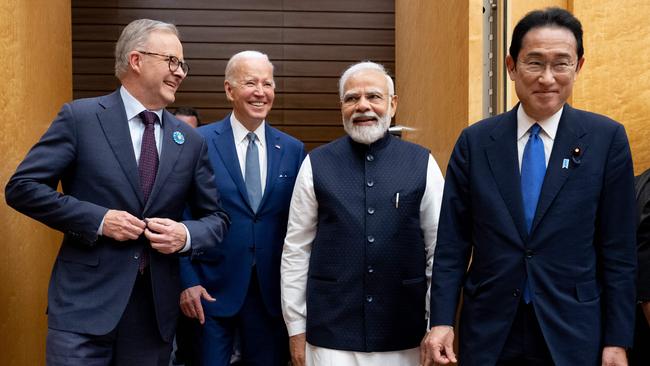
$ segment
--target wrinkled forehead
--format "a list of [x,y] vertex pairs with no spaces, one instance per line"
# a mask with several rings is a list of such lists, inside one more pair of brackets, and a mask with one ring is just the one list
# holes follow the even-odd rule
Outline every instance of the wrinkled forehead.
[[549,25],[547,26],[535,27],[529,30],[522,39],[522,47],[521,52],[522,56],[549,55],[564,56],[577,56],[577,41],[570,29],[558,26]]
[[386,77],[383,73],[377,70],[360,70],[349,77],[344,84],[344,94],[368,92],[378,92],[384,94],[388,94],[388,87]]
[[237,78],[253,77],[265,79],[266,78],[273,79],[273,67],[271,63],[265,59],[259,58],[247,58],[238,61],[235,65],[234,69],[234,73]]
[[182,47],[181,43],[179,39],[174,33],[170,31],[160,30],[155,30],[150,33],[145,44],[147,48],[150,48],[151,53],[153,51],[165,54],[169,54],[180,58],[182,55]]

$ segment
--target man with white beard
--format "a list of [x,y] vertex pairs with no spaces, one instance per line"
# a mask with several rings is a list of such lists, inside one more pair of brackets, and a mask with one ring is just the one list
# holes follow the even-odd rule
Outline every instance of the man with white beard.
[[348,135],[312,151],[303,162],[297,178],[291,202],[288,227],[281,261],[281,285],[283,314],[289,335],[293,365],[419,365],[419,344],[427,329],[428,295],[444,177],[427,149],[389,135],[388,128],[398,106],[393,82],[381,64],[362,62],[347,68],[339,82],[343,125]]

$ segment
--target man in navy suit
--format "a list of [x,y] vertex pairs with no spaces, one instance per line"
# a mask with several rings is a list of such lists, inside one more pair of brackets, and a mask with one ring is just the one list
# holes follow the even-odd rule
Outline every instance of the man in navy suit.
[[223,120],[197,129],[207,141],[209,156],[215,171],[221,172],[217,178],[217,185],[223,194],[223,204],[232,219],[232,226],[222,245],[200,257],[184,258],[181,263],[181,276],[184,288],[181,298],[181,308],[188,317],[197,318],[202,325],[200,333],[202,365],[228,365],[231,356],[235,331],[240,331],[243,362],[248,365],[272,366],[286,365],[288,358],[287,335],[280,309],[280,261],[287,224],[289,205],[296,176],[305,153],[303,144],[294,138],[270,126],[266,120],[274,99],[273,66],[266,55],[255,51],[244,51],[233,56],[226,66],[224,87],[228,100],[233,104],[233,112]]
[[513,110],[477,123],[465,129],[456,143],[447,171],[433,271],[430,323],[433,327],[423,341],[422,362],[446,364],[457,360],[453,350],[454,322],[461,287],[463,291],[463,302],[458,329],[460,336],[458,361],[463,365],[627,365],[625,348],[632,346],[635,304],[635,219],[634,179],[630,152],[624,126],[606,117],[572,108],[566,102],[584,62],[581,23],[564,9],[552,8],[529,13],[515,27],[506,64],[520,102]]
[[[112,94],[96,98],[78,100],[65,104],[48,130],[27,155],[5,188],[7,204],[65,234],[52,272],[48,297],[48,328],[46,356],[48,365],[167,365],[177,316],[180,291],[178,251],[197,256],[220,243],[227,228],[228,218],[221,208],[206,145],[199,135],[164,109],[175,97],[176,90],[188,72],[177,30],[172,24],[140,18],[125,27],[116,45],[115,73],[123,85]],[[196,219],[180,221],[187,203]],[[63,192],[56,192],[60,181]]]

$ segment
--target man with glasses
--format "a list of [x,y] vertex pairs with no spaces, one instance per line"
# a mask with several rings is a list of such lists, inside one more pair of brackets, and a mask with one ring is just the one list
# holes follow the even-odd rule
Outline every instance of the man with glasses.
[[[8,205],[64,233],[63,241],[51,275],[48,297],[48,329],[46,345],[46,365],[168,365],[177,316],[180,291],[178,254],[200,256],[221,242],[230,220],[221,208],[212,168],[208,159],[206,142],[193,130],[164,109],[174,100],[176,90],[187,74],[188,68],[183,61],[183,51],[175,25],[141,18],[124,27],[115,49],[115,72],[122,86],[112,94],[94,98],[77,100],[64,105],[49,129],[27,155],[5,188]],[[181,221],[186,204],[196,219]],[[55,191],[60,181],[63,193]]]
[[[515,27],[506,66],[520,102],[513,110],[477,123],[465,129],[457,141],[448,166],[435,255],[431,296],[431,329],[422,344],[422,364],[446,364],[457,361],[464,365],[601,365],[627,365],[625,348],[632,345],[635,305],[635,204],[632,162],[624,126],[606,117],[572,108],[566,102],[584,62],[581,23],[564,9],[550,8],[527,14]],[[463,303],[458,327],[460,355],[456,357],[453,349],[454,323],[461,287],[463,291]]]
[[232,219],[231,229],[218,250],[207,252],[202,257],[182,258],[181,263],[181,279],[184,290],[181,297],[181,308],[186,316],[197,319],[201,323],[199,338],[195,343],[200,345],[201,365],[227,366],[230,362],[237,333],[240,340],[242,363],[246,365],[271,366],[286,366],[288,359],[288,340],[280,308],[280,259],[287,223],[290,199],[297,173],[304,156],[304,146],[301,142],[271,126],[267,120],[275,98],[274,68],[267,55],[256,51],[243,51],[232,56],[226,65],[224,87],[226,95],[234,110],[221,121],[197,129],[207,140],[209,156],[215,171],[222,172],[216,179],[218,188],[223,194],[223,204]]

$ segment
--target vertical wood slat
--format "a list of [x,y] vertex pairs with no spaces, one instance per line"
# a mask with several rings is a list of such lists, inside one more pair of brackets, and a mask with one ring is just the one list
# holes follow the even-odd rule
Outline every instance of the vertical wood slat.
[[169,109],[182,105],[198,107],[203,116],[203,124],[223,118],[230,110],[223,92],[223,74],[226,61],[234,53],[248,49],[259,50],[268,54],[275,66],[275,75],[277,83],[276,98],[269,122],[302,140],[311,148],[342,135],[337,88],[338,75],[350,64],[363,60],[371,60],[384,63],[392,74],[395,67],[394,0],[238,0],[188,0],[181,2],[166,0],[72,0],[73,93],[75,98],[106,94],[120,84],[113,76],[113,48],[121,29],[132,20],[144,17],[170,22],[178,26],[184,46],[184,55],[191,67],[190,74],[179,90],[176,101]]

